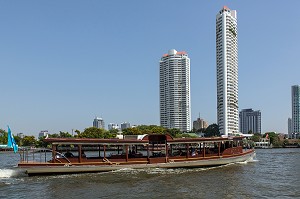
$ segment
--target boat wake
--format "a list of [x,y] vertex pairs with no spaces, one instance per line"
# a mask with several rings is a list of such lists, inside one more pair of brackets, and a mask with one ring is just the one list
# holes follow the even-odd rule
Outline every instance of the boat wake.
[[251,159],[246,162],[252,163],[250,162],[259,162],[259,160],[255,159]]
[[251,158],[245,161],[241,162],[237,162],[238,164],[242,164],[253,163],[260,161],[256,159],[253,159],[256,157],[251,157]]
[[143,169],[139,169],[127,168],[123,168],[121,169],[120,169],[112,171],[112,173],[131,173],[129,174],[137,173]]
[[24,171],[16,169],[0,169],[0,179],[11,178],[23,176],[26,176],[24,172]]
[[134,174],[138,174],[143,173],[151,175],[162,175],[177,174],[181,174],[193,172],[202,172],[204,171],[216,169],[221,167],[223,166],[215,166],[215,167],[197,168],[176,168],[172,169],[168,168],[145,168],[137,169],[129,168],[125,168],[113,171],[111,172],[113,173],[117,173],[127,175],[125,174],[130,174],[130,175]]

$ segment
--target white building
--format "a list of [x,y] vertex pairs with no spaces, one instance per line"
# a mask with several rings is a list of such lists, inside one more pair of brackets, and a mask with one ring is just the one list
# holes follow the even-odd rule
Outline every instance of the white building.
[[168,50],[168,54],[163,55],[160,61],[160,94],[159,92],[160,100],[160,125],[167,128],[176,128],[182,131],[191,131],[191,114],[190,91],[190,60],[186,52],[178,52],[174,49]]
[[120,129],[119,128],[118,124],[113,123],[109,123],[111,124],[108,124],[108,130],[116,129]]
[[40,132],[38,136],[38,138],[45,137],[49,134],[48,131],[49,130],[44,130],[40,131]]
[[268,138],[260,138],[260,141],[258,142],[253,143],[255,144],[255,148],[272,148],[272,144],[270,143],[270,139]]
[[93,122],[93,127],[104,129],[105,129],[105,124],[103,119],[98,117],[95,117],[94,121]]
[[230,10],[228,7],[224,6],[219,12],[216,17],[216,51],[217,85],[217,113],[219,129],[221,134],[226,135],[234,133],[238,133],[239,127],[238,121],[239,117],[238,106],[238,42],[237,38],[238,34],[237,29],[237,12],[234,10]]
[[290,135],[289,133],[289,138],[296,138],[299,136],[300,130],[300,85],[295,85],[291,87],[292,103],[292,127]]

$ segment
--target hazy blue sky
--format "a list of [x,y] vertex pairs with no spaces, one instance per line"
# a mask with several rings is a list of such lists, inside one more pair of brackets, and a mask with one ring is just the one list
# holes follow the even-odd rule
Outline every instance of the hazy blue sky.
[[268,131],[287,132],[287,120],[291,115],[291,85],[300,84],[300,18],[299,13],[300,1],[253,0],[249,1],[205,1],[193,0],[187,1],[171,0],[159,1],[123,0],[53,1],[8,1],[0,0],[0,70],[1,77],[0,90],[1,94],[0,109],[0,128],[7,130],[5,126],[9,124],[14,134],[21,132],[27,135],[36,135],[42,130],[47,130],[51,133],[55,133],[90,127],[95,116],[103,117],[106,124],[127,121],[133,124],[159,124],[159,59],[170,49],[187,52],[191,60],[191,87],[192,121],[199,115],[210,123],[216,123],[215,17],[218,11],[226,4],[231,10],[237,10],[238,17],[239,87],[239,109],[250,108],[262,111],[262,132]]

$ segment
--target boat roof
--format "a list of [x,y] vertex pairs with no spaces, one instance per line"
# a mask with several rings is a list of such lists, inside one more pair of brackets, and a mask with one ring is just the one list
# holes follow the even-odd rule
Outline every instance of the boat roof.
[[104,145],[115,145],[136,144],[147,144],[151,142],[159,142],[161,143],[166,142],[172,144],[196,143],[205,142],[218,142],[232,140],[240,140],[244,138],[243,136],[233,137],[213,137],[205,138],[201,137],[197,138],[173,138],[173,137],[169,135],[165,135],[149,134],[150,135],[146,135],[138,137],[137,139],[127,138],[122,139],[116,138],[105,139],[101,138],[45,138],[44,141],[55,145],[60,144],[74,144],[91,145],[95,145],[99,144]]

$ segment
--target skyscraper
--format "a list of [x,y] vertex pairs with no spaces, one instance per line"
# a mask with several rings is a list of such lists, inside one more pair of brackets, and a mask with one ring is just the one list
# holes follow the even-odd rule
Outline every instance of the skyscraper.
[[105,129],[105,124],[103,119],[98,117],[95,117],[94,121],[93,122],[93,127]]
[[251,109],[243,109],[239,114],[240,130],[243,134],[248,134],[249,132],[256,133],[260,133],[261,135],[261,113],[258,109],[258,111],[254,111]]
[[186,52],[178,52],[174,49],[168,50],[168,54],[163,55],[160,61],[160,83],[159,81],[160,89],[160,122],[161,126],[168,128],[177,128],[183,131],[187,131],[191,130],[191,117],[190,88],[190,60]]
[[197,130],[195,131],[202,129],[204,129],[208,127],[208,123],[204,120],[199,117],[199,118],[196,119],[198,120],[193,121],[193,129]]
[[291,138],[292,136],[292,118],[288,118],[288,137]]
[[300,130],[300,85],[295,85],[291,87],[292,103],[292,127],[291,131],[292,131],[290,135],[288,136],[291,138],[295,138],[299,136]]
[[219,129],[221,134],[226,135],[234,133],[238,133],[239,124],[238,123],[239,112],[238,111],[238,42],[237,35],[238,37],[237,26],[237,12],[234,10],[230,10],[228,7],[224,6],[218,13],[216,17],[216,58],[217,80],[217,113]]
[[130,128],[131,126],[129,122],[125,122],[121,123],[121,130],[123,130],[127,128]]
[[111,124],[108,124],[108,130],[116,129],[120,129],[119,128],[118,124],[113,123],[109,123]]

